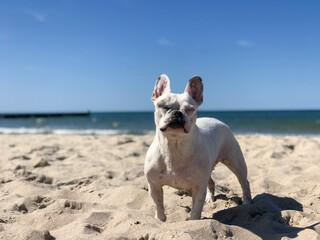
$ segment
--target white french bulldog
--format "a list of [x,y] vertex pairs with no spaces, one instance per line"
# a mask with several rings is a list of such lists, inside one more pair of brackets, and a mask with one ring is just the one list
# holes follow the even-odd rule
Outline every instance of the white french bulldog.
[[[163,199],[163,191],[162,186],[167,185],[179,189],[192,190],[192,207],[190,219],[200,219],[203,206],[205,201],[212,202],[214,198],[215,184],[211,177],[211,173],[217,163],[222,162],[236,175],[240,183],[243,193],[243,202],[247,203],[251,201],[251,196],[249,184],[247,177],[247,167],[240,147],[227,125],[213,118],[201,118],[197,119],[196,111],[203,101],[203,88],[202,79],[198,76],[192,77],[188,82],[184,93],[180,94],[174,94],[170,92],[170,82],[168,77],[163,74],[157,80],[152,97],[155,107],[155,114],[156,134],[154,139],[146,154],[145,166],[144,170],[148,182],[149,192],[156,205],[156,217],[162,221],[166,221]],[[209,190],[207,194],[207,186]]]

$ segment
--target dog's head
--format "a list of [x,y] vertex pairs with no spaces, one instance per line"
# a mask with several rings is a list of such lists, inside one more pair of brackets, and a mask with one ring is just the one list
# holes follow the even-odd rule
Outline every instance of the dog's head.
[[170,92],[170,81],[168,77],[163,73],[158,79],[155,85],[154,91],[152,95],[152,100],[155,106],[155,123],[157,128],[165,134],[170,134],[174,133],[185,134],[189,133],[195,124],[197,116],[196,113],[197,108],[202,104],[203,100],[203,85],[202,80],[199,76],[195,76],[190,79],[185,89],[184,93],[180,94],[175,94]]

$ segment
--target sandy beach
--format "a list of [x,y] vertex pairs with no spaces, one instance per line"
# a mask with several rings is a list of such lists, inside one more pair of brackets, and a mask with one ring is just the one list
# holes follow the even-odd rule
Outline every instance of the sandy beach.
[[146,181],[143,170],[145,153],[153,139],[152,135],[135,136],[131,135],[97,136],[62,135],[0,135],[0,239],[150,239],[316,239],[320,239],[320,137],[249,135],[236,135],[247,162],[253,199],[250,205],[241,205],[241,188],[235,176],[222,164],[218,164],[213,174],[216,185],[216,201],[205,205],[201,220],[187,221],[191,205],[191,197],[186,193],[168,187],[164,188],[165,205],[168,221],[164,223],[154,219],[155,206],[148,194]]

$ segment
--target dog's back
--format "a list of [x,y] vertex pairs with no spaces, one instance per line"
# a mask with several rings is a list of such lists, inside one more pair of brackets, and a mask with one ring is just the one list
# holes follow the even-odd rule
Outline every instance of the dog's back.
[[208,149],[214,161],[220,161],[225,158],[228,158],[230,153],[231,153],[235,150],[238,150],[239,146],[230,129],[227,125],[220,121],[214,118],[198,118],[196,124],[198,127],[201,135],[204,141],[208,143]]

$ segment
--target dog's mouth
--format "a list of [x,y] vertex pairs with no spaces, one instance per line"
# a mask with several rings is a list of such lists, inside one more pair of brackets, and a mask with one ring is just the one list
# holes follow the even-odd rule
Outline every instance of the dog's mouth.
[[170,123],[166,126],[162,128],[159,129],[163,132],[164,132],[168,130],[174,132],[182,132],[187,133],[189,132],[185,129],[184,124],[184,122],[175,121]]
[[168,127],[172,128],[173,129],[177,129],[184,128],[184,123],[176,121],[176,122],[169,123]]

